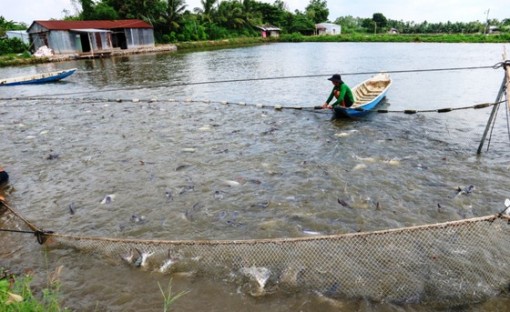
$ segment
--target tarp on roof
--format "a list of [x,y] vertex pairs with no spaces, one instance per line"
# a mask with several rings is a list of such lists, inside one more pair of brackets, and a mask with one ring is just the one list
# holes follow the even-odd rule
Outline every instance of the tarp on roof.
[[255,26],[258,28],[264,31],[281,31],[281,29],[275,26],[269,25],[264,25],[260,26]]
[[70,29],[70,31],[77,32],[92,33],[96,33],[100,32],[104,33],[111,32],[113,31],[101,29]]
[[127,20],[106,20],[84,21],[58,21],[54,20],[44,21],[39,20],[32,23],[34,24],[36,23],[49,30],[91,29],[109,29],[132,28],[147,28],[151,29],[154,27],[149,24],[141,20],[135,19],[131,19]]

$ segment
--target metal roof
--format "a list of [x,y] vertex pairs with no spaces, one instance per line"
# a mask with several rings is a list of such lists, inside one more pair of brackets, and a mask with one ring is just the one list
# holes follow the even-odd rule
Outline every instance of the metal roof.
[[49,30],[59,30],[82,29],[109,29],[132,28],[154,28],[151,25],[141,20],[135,19],[130,19],[128,20],[104,20],[82,21],[65,21],[47,20],[45,21],[37,20],[32,23],[32,25],[36,23]]
[[77,32],[94,33],[100,32],[107,33],[111,32],[110,30],[98,29],[69,29],[72,31]]
[[281,29],[275,26],[269,25],[263,25],[259,26],[255,26],[258,28],[264,31],[281,31]]

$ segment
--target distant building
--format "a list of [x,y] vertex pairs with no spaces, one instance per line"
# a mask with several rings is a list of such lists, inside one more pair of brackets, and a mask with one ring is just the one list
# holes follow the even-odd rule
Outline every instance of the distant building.
[[492,34],[496,34],[500,32],[500,30],[498,26],[489,26],[488,31],[488,32]]
[[315,25],[316,33],[316,35],[340,35],[341,33],[341,26],[337,24],[329,23],[320,23]]
[[86,21],[34,21],[27,30],[32,47],[34,51],[43,46],[47,46],[56,54],[107,54],[111,53],[112,49],[133,49],[151,47],[155,46],[153,27],[144,21],[134,19],[132,20],[108,20]]
[[399,33],[398,29],[394,28],[390,28],[388,31],[388,34],[399,34]]
[[279,37],[281,30],[280,28],[270,25],[264,25],[260,26],[256,26],[261,30],[261,35],[263,38],[270,37]]
[[6,34],[7,38],[11,39],[16,38],[20,39],[23,43],[28,44],[29,44],[29,38],[28,34],[26,30],[8,30],[10,31],[6,31]]

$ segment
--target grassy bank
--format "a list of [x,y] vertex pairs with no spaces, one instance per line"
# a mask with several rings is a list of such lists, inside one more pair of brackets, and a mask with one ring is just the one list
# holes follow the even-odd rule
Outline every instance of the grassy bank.
[[278,38],[247,37],[248,38],[237,38],[220,40],[212,41],[196,41],[180,42],[174,43],[177,47],[178,51],[191,51],[196,50],[219,49],[229,47],[239,47],[248,46],[271,42],[278,42]]
[[[278,38],[265,38],[257,37],[228,39],[212,41],[197,41],[181,42],[175,43],[179,51],[187,52],[192,51],[240,47],[273,42],[422,42],[453,43],[510,43],[510,33],[485,35],[483,34],[385,34],[367,34],[355,33],[353,34],[345,34],[333,36],[305,36],[298,34],[290,34],[282,35]],[[50,62],[48,58],[38,58],[32,57],[27,53],[19,55],[15,54],[0,55],[0,67],[19,65],[34,64]]]
[[63,312],[70,311],[69,309],[61,307],[59,300],[59,289],[60,285],[59,278],[61,267],[49,275],[47,288],[44,288],[34,295],[32,284],[33,277],[29,274],[19,275],[10,274],[0,267],[0,311],[11,311],[50,312],[56,311]]
[[298,34],[284,35],[280,37],[279,41],[284,42],[405,42],[426,42],[449,43],[510,43],[510,33],[485,35],[483,34],[386,34],[367,34],[355,33],[353,34],[345,34],[333,36],[303,36]]
[[49,62],[50,61],[46,58],[37,58],[32,56],[28,53],[25,53],[21,54],[8,54],[0,55],[0,67],[2,67],[18,65],[37,64]]

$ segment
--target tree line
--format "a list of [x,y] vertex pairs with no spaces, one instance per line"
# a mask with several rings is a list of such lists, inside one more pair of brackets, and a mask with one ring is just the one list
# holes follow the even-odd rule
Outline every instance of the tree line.
[[[303,12],[297,10],[290,12],[283,0],[275,0],[272,4],[260,2],[255,0],[201,0],[201,6],[190,10],[184,0],[74,0],[76,8],[81,6],[81,13],[71,19],[89,20],[100,19],[122,19],[135,18],[144,20],[153,26],[157,42],[166,42],[202,40],[212,40],[236,37],[259,36],[259,25],[272,25],[280,28],[283,34],[291,34],[312,35],[315,31],[315,24],[329,21],[329,11],[326,0],[310,0]],[[489,25],[497,27],[501,30],[507,30],[510,26],[510,18],[500,22],[495,19],[483,22],[476,21],[467,23],[458,22],[432,23],[425,21],[421,23],[399,21],[386,18],[382,13],[374,13],[371,18],[363,18],[348,16],[337,18],[334,23],[341,25],[343,32],[366,33],[382,33],[392,29],[404,34],[423,33],[472,33],[487,32]]]
[[[290,12],[283,0],[276,0],[272,3],[265,3],[254,0],[201,0],[201,7],[190,9],[184,0],[72,0],[77,12],[75,16],[64,10],[66,20],[97,20],[140,19],[146,21],[154,27],[155,38],[158,43],[167,43],[181,41],[213,40],[229,38],[260,36],[260,31],[257,26],[268,25],[279,27],[283,34],[291,34],[312,35],[315,31],[315,23],[328,22],[329,12],[326,0],[310,0],[304,11],[297,10]],[[431,23],[425,21],[420,23],[399,21],[386,18],[382,13],[374,13],[371,18],[364,18],[348,16],[339,17],[333,22],[342,26],[342,33],[384,33],[391,29],[402,34],[435,33],[483,33],[489,30],[488,26],[497,26],[500,30],[508,31],[510,27],[510,19],[499,21],[495,19],[483,22],[478,21],[466,23],[459,22]],[[6,20],[0,16],[0,36],[8,29],[26,29],[27,25],[21,24]]]

